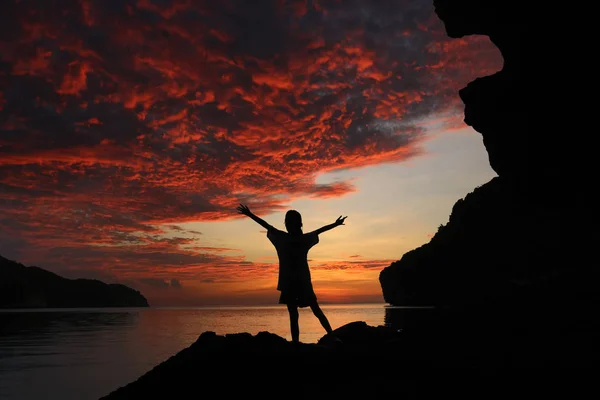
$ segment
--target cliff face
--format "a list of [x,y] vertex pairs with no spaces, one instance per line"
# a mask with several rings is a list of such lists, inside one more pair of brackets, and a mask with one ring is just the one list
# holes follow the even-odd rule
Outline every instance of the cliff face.
[[148,307],[148,303],[145,297],[139,292],[126,286],[118,284],[107,284],[97,280],[79,279],[73,280],[65,278],[43,269],[35,267],[27,267],[0,256],[0,308],[58,308],[91,307]]
[[527,72],[527,60],[531,38],[527,23],[531,20],[519,2],[510,0],[505,1],[499,0],[484,1],[470,0],[434,0],[435,12],[444,24],[448,35],[454,39],[473,34],[489,36],[490,40],[499,48],[504,60],[503,69],[492,76],[479,78],[469,84],[458,93],[465,104],[465,122],[483,135],[484,144],[488,152],[491,167],[500,177],[517,179],[526,176],[529,169],[528,158],[531,154],[525,139],[532,134],[528,127],[531,97],[522,95],[529,79]]
[[[504,68],[494,75],[478,78],[458,92],[465,105],[465,122],[481,133],[491,166],[499,176],[457,201],[446,226],[442,226],[430,242],[408,253],[381,272],[380,281],[386,302],[397,305],[416,304],[463,307],[514,305],[515,309],[530,306],[540,309],[572,308],[568,319],[589,321],[586,305],[598,300],[593,286],[598,274],[590,265],[594,226],[588,222],[595,213],[590,201],[593,185],[577,185],[572,178],[587,173],[563,158],[559,161],[561,144],[555,140],[540,121],[551,119],[562,126],[570,117],[566,115],[540,115],[535,105],[548,104],[544,94],[533,91],[532,85],[543,66],[530,55],[535,38],[543,41],[541,32],[532,32],[529,23],[534,20],[523,3],[512,0],[435,0],[435,11],[444,24],[448,35],[457,38],[472,34],[487,35],[504,56]],[[558,86],[570,79],[566,76],[555,76]]]

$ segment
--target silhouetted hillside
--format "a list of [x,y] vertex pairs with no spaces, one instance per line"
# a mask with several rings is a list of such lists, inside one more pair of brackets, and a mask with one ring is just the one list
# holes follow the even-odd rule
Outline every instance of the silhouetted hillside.
[[[516,295],[524,296],[529,292],[536,297],[543,291],[551,290],[557,284],[563,285],[569,277],[577,279],[577,269],[568,263],[559,261],[558,255],[561,251],[557,229],[566,226],[570,217],[550,209],[542,210],[506,179],[498,177],[477,188],[455,204],[447,224],[441,225],[430,242],[409,252],[381,272],[380,278],[386,302],[397,305],[435,305],[440,306],[481,304],[490,301],[510,301]],[[561,295],[554,298],[561,302],[565,300]],[[563,237],[562,243],[568,243]]]
[[[589,267],[596,228],[589,218],[596,213],[592,200],[594,185],[573,185],[574,178],[589,175],[590,171],[580,169],[576,163],[556,162],[555,158],[561,151],[562,143],[551,139],[540,125],[534,123],[536,115],[531,106],[542,99],[535,99],[539,94],[527,90],[538,71],[533,64],[535,60],[528,56],[537,33],[530,31],[531,10],[522,7],[515,1],[435,0],[436,13],[444,23],[448,35],[457,38],[472,34],[487,35],[498,47],[505,61],[502,70],[490,76],[478,78],[458,92],[465,105],[465,122],[482,134],[491,165],[498,176],[456,202],[447,224],[440,227],[430,242],[408,253],[381,272],[380,279],[385,300],[393,305],[414,304],[457,306],[502,302],[571,303],[580,305],[597,299],[597,291],[592,287],[598,275],[596,269]],[[567,114],[551,116],[556,122],[570,118]]]
[[[558,127],[571,124],[572,115],[566,112],[550,115],[537,111],[538,105],[545,104],[545,95],[530,88],[544,68],[544,62],[531,56],[532,44],[546,40],[543,33],[532,29],[533,9],[513,0],[434,0],[435,10],[450,37],[459,38],[469,35],[487,35],[499,49],[504,59],[502,70],[490,76],[478,78],[458,92],[465,105],[465,122],[481,133],[491,166],[499,176],[474,190],[455,204],[447,224],[441,226],[430,242],[407,253],[380,273],[380,281],[386,302],[395,305],[432,305],[444,310],[433,329],[451,332],[457,329],[469,331],[475,328],[492,344],[500,341],[514,345],[547,343],[548,350],[565,359],[577,360],[574,365],[598,358],[598,347],[595,343],[600,330],[596,307],[600,300],[596,285],[599,276],[593,252],[597,245],[596,209],[592,170],[581,166],[577,159],[584,157],[568,150],[563,141],[551,139],[543,123],[549,120]],[[572,77],[565,73],[556,75],[554,84],[570,86]],[[552,57],[561,57],[559,49]]]
[[38,267],[26,267],[20,264],[0,256],[0,308],[53,308],[76,307],[145,307],[149,305],[146,299],[140,292],[126,286],[118,284],[107,284],[98,280],[80,279],[70,280]]

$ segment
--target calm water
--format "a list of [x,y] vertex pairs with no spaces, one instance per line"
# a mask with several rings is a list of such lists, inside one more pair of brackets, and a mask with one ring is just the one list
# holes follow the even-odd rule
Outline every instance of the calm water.
[[[0,400],[48,399],[79,400],[96,399],[136,379],[156,365],[193,343],[203,331],[213,331],[219,334],[243,332],[256,333],[267,330],[290,340],[287,309],[282,306],[273,307],[165,308],[37,310],[17,311],[0,311]],[[372,326],[387,325],[386,318],[390,310],[380,303],[359,305],[321,305],[334,329],[352,321],[364,321]],[[315,343],[325,332],[309,309],[300,309],[301,342]]]

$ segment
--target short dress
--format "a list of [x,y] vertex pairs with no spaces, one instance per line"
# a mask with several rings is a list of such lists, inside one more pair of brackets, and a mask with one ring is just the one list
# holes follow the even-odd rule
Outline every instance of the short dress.
[[279,299],[279,303],[298,307],[306,307],[317,302],[317,298],[313,289],[310,272],[307,259],[308,251],[320,241],[317,233],[299,234],[292,234],[271,227],[267,232],[267,236],[277,251],[279,262],[279,272],[277,288],[281,293]]

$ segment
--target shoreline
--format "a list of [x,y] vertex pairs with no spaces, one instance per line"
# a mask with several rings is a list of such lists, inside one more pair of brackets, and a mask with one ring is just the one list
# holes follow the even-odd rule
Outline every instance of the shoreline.
[[[164,306],[130,307],[80,307],[58,308],[0,308],[0,313],[5,312],[48,312],[71,311],[104,311],[147,310],[226,310],[281,309],[285,307],[277,303],[277,305],[252,305],[248,306],[242,305],[232,306],[228,305],[218,306]],[[427,306],[390,306],[385,303],[326,303],[321,305],[322,308],[352,308],[364,306],[372,307],[393,308],[405,308],[409,309],[428,308]]]

